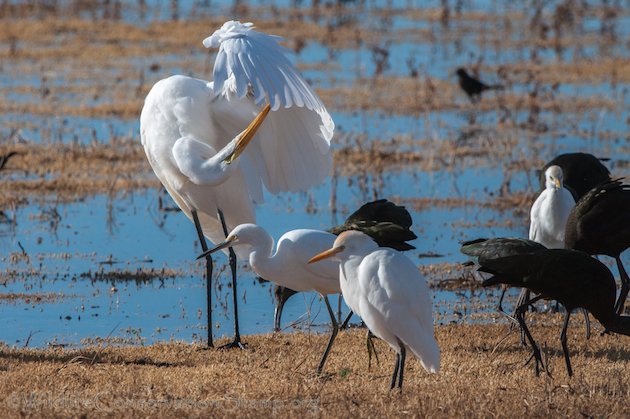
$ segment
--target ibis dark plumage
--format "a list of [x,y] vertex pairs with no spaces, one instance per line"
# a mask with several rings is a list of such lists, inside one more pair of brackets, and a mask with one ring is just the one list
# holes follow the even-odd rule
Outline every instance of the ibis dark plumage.
[[608,159],[598,158],[588,153],[578,152],[576,153],[568,153],[559,155],[550,161],[541,169],[540,180],[541,189],[545,188],[545,173],[548,168],[555,165],[562,169],[564,176],[564,185],[573,195],[576,201],[594,187],[603,182],[610,180],[611,175],[608,169],[602,162]]
[[[410,229],[413,222],[411,216],[404,206],[397,205],[385,199],[380,199],[363,205],[346,219],[344,223],[329,230],[330,233],[337,235],[344,231],[351,230],[358,230],[370,236],[381,247],[389,247],[401,251],[414,249],[416,248],[407,242],[418,238]],[[289,298],[298,292],[291,289],[277,285],[274,290],[274,295],[276,299],[276,304],[274,316],[274,331],[280,331],[281,317],[284,305]]]
[[630,286],[630,279],[622,263],[620,254],[630,246],[630,185],[625,185],[619,180],[609,180],[592,189],[580,199],[568,217],[565,236],[565,244],[567,248],[578,250],[594,255],[605,255],[615,258],[622,283],[620,294],[616,304],[616,313],[621,314]]
[[630,336],[630,317],[617,315],[615,309],[616,286],[612,273],[604,264],[583,252],[566,249],[546,249],[538,252],[485,260],[478,270],[494,275],[483,282],[484,287],[501,284],[526,288],[538,295],[517,308],[517,318],[531,345],[536,364],[536,373],[538,374],[542,359],[540,350],[528,329],[523,316],[528,306],[541,299],[556,300],[565,307],[566,313],[560,338],[568,373],[571,377],[572,372],[566,334],[571,313],[575,309],[582,308],[590,312],[608,331]]
[[[469,241],[462,243],[460,250],[463,254],[469,256],[470,260],[465,265],[483,265],[487,260],[516,255],[534,253],[547,249],[545,246],[535,241],[521,238],[493,238],[491,239],[483,238]],[[498,303],[497,309],[503,313],[502,303],[507,287],[504,286]]]

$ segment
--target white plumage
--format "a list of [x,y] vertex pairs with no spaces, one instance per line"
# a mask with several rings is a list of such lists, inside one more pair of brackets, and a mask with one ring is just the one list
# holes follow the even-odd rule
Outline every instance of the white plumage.
[[225,241],[209,251],[211,253],[229,246],[246,248],[249,255],[249,263],[256,274],[277,284],[299,292],[308,291],[316,291],[323,295],[340,293],[339,276],[339,263],[330,260],[323,262],[317,266],[309,265],[308,261],[313,254],[329,249],[337,237],[333,234],[319,230],[303,229],[292,230],[282,235],[278,241],[275,253],[273,247],[274,241],[264,228],[255,224],[241,224],[230,232]]
[[[224,214],[228,230],[240,224],[256,222],[253,203],[263,201],[263,185],[271,193],[302,190],[319,183],[329,174],[332,164],[330,143],[335,125],[321,101],[287,58],[288,50],[278,44],[280,38],[256,32],[252,24],[230,21],[203,42],[206,47],[220,47],[214,67],[214,83],[183,76],[173,76],[156,83],[147,96],[140,118],[141,139],[148,159],[155,173],[174,200],[188,218],[193,219],[193,212],[197,213],[204,235],[214,243],[223,241],[225,234],[216,213],[220,209]],[[232,161],[234,145],[239,135],[259,112],[266,99],[273,109],[239,159]],[[238,257],[245,259],[249,255],[241,250]]]
[[[327,258],[340,261],[340,286],[344,300],[354,313],[359,315],[373,334],[384,340],[401,356],[401,344],[412,351],[427,372],[435,373],[439,371],[440,363],[440,351],[434,336],[432,305],[427,284],[417,267],[403,254],[393,249],[381,248],[368,236],[358,231],[346,231],[339,235],[332,248],[312,258],[311,263]],[[393,386],[398,368],[396,368],[391,382]],[[398,386],[402,385],[401,378]]]
[[575,201],[572,195],[567,189],[563,187],[563,173],[560,167],[555,165],[550,167],[545,171],[546,183],[546,189],[542,191],[532,206],[530,214],[531,221],[530,222],[529,239],[540,243],[549,248],[564,248],[565,227],[570,212],[575,205]]
[[[157,82],[146,98],[141,117],[141,139],[151,166],[172,197],[189,218],[191,206],[197,209],[204,233],[212,242],[217,243],[225,237],[217,217],[217,208],[223,209],[229,230],[242,223],[255,221],[253,202],[263,202],[263,184],[269,192],[298,191],[319,183],[329,174],[332,162],[330,147],[334,123],[320,100],[286,57],[287,50],[277,43],[280,38],[253,31],[251,24],[230,21],[203,42],[208,47],[220,46],[214,69],[215,83],[182,76],[174,76]],[[264,102],[267,96],[273,109],[259,130],[256,137],[240,157],[241,163],[225,167],[227,173],[202,163],[216,154],[247,126],[260,110],[256,105]],[[248,96],[248,85],[253,89],[254,97]]]

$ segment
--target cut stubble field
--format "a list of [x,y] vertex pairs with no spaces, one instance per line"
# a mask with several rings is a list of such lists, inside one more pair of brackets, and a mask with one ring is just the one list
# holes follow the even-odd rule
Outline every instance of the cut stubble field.
[[442,365],[439,375],[427,374],[415,359],[409,358],[402,393],[388,390],[395,353],[382,342],[377,342],[380,364],[373,360],[369,369],[365,341],[365,330],[355,329],[340,333],[322,377],[313,373],[327,338],[325,334],[292,333],[247,336],[247,350],[204,350],[201,346],[184,343],[157,344],[152,346],[90,347],[76,350],[58,349],[17,349],[5,347],[0,349],[0,382],[3,389],[0,409],[11,416],[102,416],[124,414],[128,416],[171,415],[204,416],[259,416],[264,413],[279,416],[311,415],[352,416],[401,415],[455,417],[513,417],[517,416],[626,417],[630,412],[626,399],[630,379],[627,373],[628,352],[625,337],[596,334],[586,342],[582,319],[575,319],[569,331],[569,342],[575,373],[572,378],[567,377],[559,341],[561,314],[532,314],[532,330],[542,347],[550,375],[535,376],[532,363],[525,365],[530,353],[529,349],[520,345],[518,332],[505,324],[470,325],[462,324],[436,327],[436,336],[442,349]]

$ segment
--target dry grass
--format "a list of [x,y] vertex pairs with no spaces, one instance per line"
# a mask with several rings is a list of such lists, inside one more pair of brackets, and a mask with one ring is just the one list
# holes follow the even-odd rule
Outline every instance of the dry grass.
[[[442,351],[442,370],[437,376],[426,373],[415,359],[408,362],[403,393],[389,392],[388,385],[394,358],[393,352],[382,342],[377,343],[381,363],[368,370],[363,329],[341,333],[331,354],[324,379],[313,374],[327,337],[323,335],[288,334],[247,336],[248,351],[201,350],[198,346],[176,343],[143,347],[94,347],[78,350],[0,349],[0,380],[3,390],[0,410],[11,416],[90,415],[103,416],[108,415],[145,416],[150,415],[225,416],[237,414],[246,417],[272,414],[284,417],[303,415],[366,416],[401,415],[452,417],[526,416],[623,417],[630,413],[625,397],[629,392],[627,337],[595,335],[589,342],[584,342],[582,325],[572,325],[569,341],[575,373],[573,378],[567,377],[559,345],[560,315],[544,317],[547,324],[533,326],[534,334],[543,345],[553,377],[535,377],[532,366],[523,366],[530,352],[519,345],[517,332],[506,337],[507,325],[451,325],[438,327],[436,332]],[[538,324],[543,316],[534,316]]]

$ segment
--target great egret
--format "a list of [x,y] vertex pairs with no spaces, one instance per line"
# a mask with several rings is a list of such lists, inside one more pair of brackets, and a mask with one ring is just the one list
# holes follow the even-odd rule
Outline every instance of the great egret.
[[610,179],[610,173],[607,167],[601,163],[607,160],[598,158],[588,153],[577,152],[558,155],[546,164],[542,169],[540,175],[540,184],[541,189],[545,189],[546,181],[545,172],[551,166],[559,166],[563,172],[563,184],[573,195],[576,201],[594,187],[601,183]]
[[[332,165],[330,146],[334,124],[324,105],[288,59],[288,50],[278,44],[280,38],[255,31],[252,24],[229,21],[203,41],[204,47],[219,47],[213,71],[214,81],[208,82],[183,76],[174,76],[157,82],[147,96],[140,119],[142,143],[153,170],[184,214],[195,223],[202,249],[207,250],[204,236],[214,243],[222,241],[229,230],[242,223],[255,222],[253,203],[263,201],[263,184],[269,192],[297,191],[321,182],[328,174]],[[243,130],[260,109],[267,100],[272,111],[258,131],[257,138],[245,150],[243,146],[232,151],[235,136]],[[240,346],[237,304],[236,271],[236,254],[230,249],[235,334],[234,341],[228,347]],[[212,346],[211,293],[212,261],[207,257],[208,346]],[[239,258],[247,258],[247,252],[243,249],[238,254]]]
[[[410,250],[416,248],[406,242],[418,238],[410,229],[413,223],[411,216],[404,206],[397,205],[385,199],[367,202],[350,215],[341,225],[332,228],[328,231],[335,235],[348,230],[358,230],[367,234],[375,240],[380,247],[389,247],[398,250]],[[277,284],[274,293],[276,300],[276,305],[274,315],[274,331],[280,331],[281,318],[284,305],[289,298],[297,293],[295,290]],[[328,247],[332,246],[334,239]]]
[[432,312],[432,305],[427,284],[417,267],[408,258],[398,251],[386,248],[381,248],[367,235],[358,231],[346,231],[339,235],[331,248],[312,257],[308,263],[318,262],[328,258],[341,262],[338,268],[342,295],[347,305],[362,318],[366,325],[373,334],[387,342],[398,354],[389,389],[396,387],[402,388],[406,350],[410,349],[427,372],[437,373],[440,365],[440,351],[434,336]]
[[621,260],[621,253],[630,246],[630,185],[625,185],[619,180],[611,180],[592,189],[580,199],[569,215],[566,227],[565,244],[567,248],[583,251],[592,255],[605,255],[615,258],[621,281],[621,290],[616,306],[617,313],[621,315],[630,287],[630,280]]
[[331,261],[324,263],[317,267],[308,266],[307,262],[313,254],[330,248],[336,237],[332,234],[324,231],[305,229],[292,230],[286,233],[279,239],[275,253],[273,253],[273,238],[261,227],[255,224],[241,224],[231,231],[223,242],[199,256],[200,258],[230,246],[245,248],[249,251],[249,264],[258,276],[272,280],[276,284],[298,291],[316,291],[322,295],[332,322],[333,330],[328,344],[317,369],[317,374],[321,372],[338,331],[338,325],[328,299],[327,294],[336,294],[340,292],[338,263]]
[[563,187],[563,174],[562,169],[558,166],[551,166],[545,171],[546,181],[546,187],[537,198],[532,206],[530,214],[531,219],[529,233],[529,239],[540,243],[549,248],[564,248],[564,240],[566,221],[571,210],[575,205],[575,201],[572,195],[567,189]]
[[501,89],[505,88],[501,85],[490,85],[486,84],[475,78],[469,75],[467,71],[463,68],[459,68],[455,71],[457,76],[459,85],[463,91],[467,94],[472,103],[476,103],[481,99],[481,95],[484,91],[488,90],[497,89]]
[[615,312],[616,284],[610,271],[604,264],[582,252],[565,249],[549,249],[533,253],[486,260],[478,270],[495,275],[484,281],[482,286],[490,286],[498,284],[527,288],[539,295],[527,301],[517,309],[517,318],[530,342],[535,360],[536,375],[542,362],[540,351],[524,320],[523,315],[529,305],[541,299],[550,299],[558,301],[565,307],[566,313],[560,338],[568,374],[572,376],[566,333],[571,313],[575,308],[582,308],[590,312],[608,331],[630,336],[630,317],[620,316]]

